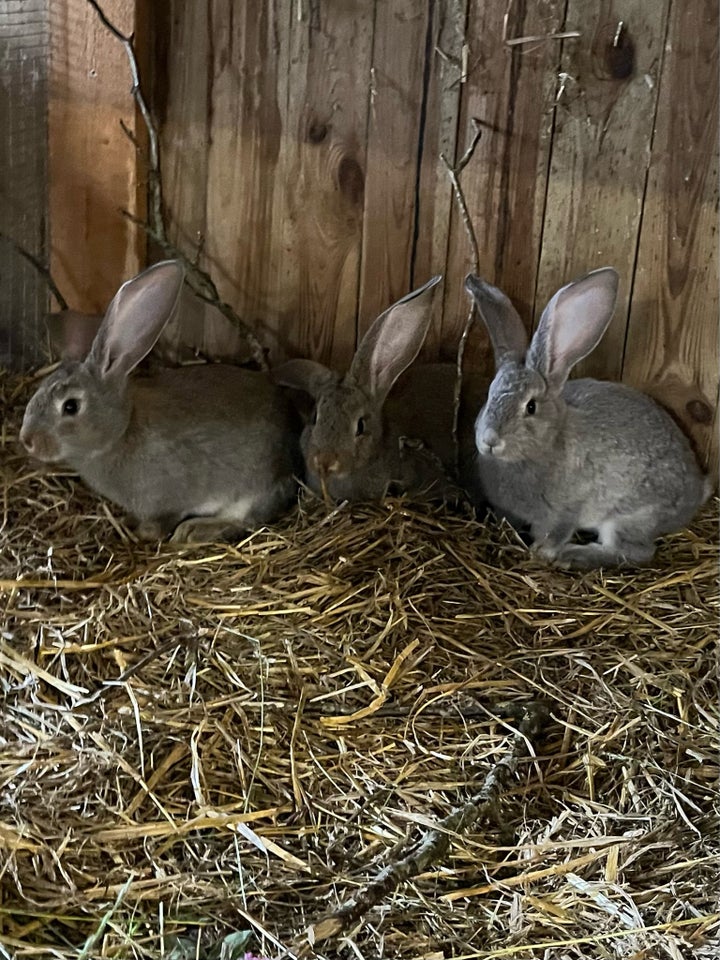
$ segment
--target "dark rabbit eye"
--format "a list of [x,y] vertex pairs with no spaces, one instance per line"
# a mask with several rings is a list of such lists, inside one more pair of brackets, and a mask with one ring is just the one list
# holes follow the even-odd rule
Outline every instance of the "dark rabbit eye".
[[527,403],[525,409],[527,415],[531,416],[535,414],[536,410],[536,403],[535,399],[531,398]]
[[362,417],[358,419],[356,429],[356,436],[362,436],[365,432],[365,421]]
[[63,402],[62,411],[63,416],[73,416],[78,413],[80,405],[78,400],[74,398],[68,398]]

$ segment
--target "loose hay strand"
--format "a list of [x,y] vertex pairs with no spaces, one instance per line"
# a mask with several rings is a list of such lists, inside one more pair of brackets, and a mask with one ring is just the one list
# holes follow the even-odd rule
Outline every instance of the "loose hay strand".
[[520,759],[499,820],[450,835],[443,855],[375,906],[321,956],[541,957],[546,960],[714,959],[717,952],[720,801],[718,792],[717,627],[717,501],[688,530],[665,539],[650,569],[572,575],[543,567],[504,526],[481,524],[468,515],[402,500],[332,508],[309,498],[276,525],[235,544],[175,550],[126,538],[121,518],[70,476],[32,472],[15,446],[22,407],[33,383],[0,373],[0,397],[6,413],[0,462],[4,517],[0,537],[0,672],[0,949],[13,958],[48,957],[77,960],[90,942],[89,956],[167,958],[178,934],[206,956],[233,929],[253,930],[252,953],[274,958],[401,854],[408,830],[423,835],[464,806],[509,748],[506,720],[534,699],[548,701],[551,720],[534,756]]

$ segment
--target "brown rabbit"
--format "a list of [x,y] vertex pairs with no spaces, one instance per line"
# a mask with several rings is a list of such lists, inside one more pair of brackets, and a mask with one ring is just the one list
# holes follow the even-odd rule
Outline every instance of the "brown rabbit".
[[[278,383],[308,392],[315,400],[314,416],[303,432],[301,440],[308,484],[316,493],[325,490],[335,499],[379,499],[392,487],[408,493],[457,498],[459,488],[450,480],[456,467],[452,428],[456,370],[452,364],[421,365],[408,370],[421,349],[430,325],[432,297],[442,277],[437,276],[393,305],[374,321],[359,345],[348,371],[343,378],[318,362],[302,359],[288,361],[271,373]],[[460,482],[474,474],[467,464],[474,454],[470,422],[462,433]],[[484,401],[486,383],[475,378],[472,382],[474,412]]]
[[46,463],[62,463],[75,470],[91,488],[124,508],[138,523],[138,534],[151,538],[170,534],[175,542],[207,540],[230,535],[271,521],[293,498],[296,488],[294,475],[301,465],[295,414],[280,390],[262,373],[216,363],[163,370],[146,378],[128,376],[152,348],[177,306],[185,273],[178,261],[164,261],[125,283],[114,297],[97,332],[87,317],[69,312],[60,322],[65,354],[61,366],[44,379],[26,407],[20,438],[30,455]]

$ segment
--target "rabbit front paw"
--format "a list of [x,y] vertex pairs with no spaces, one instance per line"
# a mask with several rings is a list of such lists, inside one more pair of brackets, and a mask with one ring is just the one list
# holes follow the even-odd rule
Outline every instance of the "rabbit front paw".
[[177,545],[215,542],[229,539],[241,532],[237,525],[226,519],[210,517],[193,517],[182,521],[176,527],[170,539],[171,543]]

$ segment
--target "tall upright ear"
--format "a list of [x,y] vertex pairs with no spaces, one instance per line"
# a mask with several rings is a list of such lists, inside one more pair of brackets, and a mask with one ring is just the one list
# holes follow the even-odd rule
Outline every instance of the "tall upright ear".
[[561,390],[573,366],[592,351],[605,333],[614,312],[619,280],[617,272],[612,268],[606,267],[598,269],[563,287],[554,295],[544,310],[527,355],[526,364],[539,372],[553,389]]
[[435,290],[442,278],[438,275],[397,302],[375,320],[360,342],[348,373],[355,382],[382,403],[399,376],[416,358],[426,337],[431,321],[431,305]]
[[184,269],[180,261],[170,260],[154,265],[122,285],[109,306],[93,344],[88,358],[98,369],[102,376],[123,376],[128,374],[151,350],[168,321],[172,318],[178,306],[184,278]]
[[306,392],[316,400],[328,385],[336,380],[336,376],[326,367],[318,362],[307,359],[294,359],[278,365],[271,370],[270,376],[275,383]]
[[83,361],[88,354],[102,323],[102,317],[67,309],[62,311],[46,315],[45,321],[53,353],[60,356],[64,360],[72,360]]
[[489,334],[495,359],[496,369],[507,361],[521,361],[528,347],[528,336],[522,321],[519,315],[509,299],[500,289],[490,284],[473,274],[468,274],[465,279],[465,289],[471,296]]

